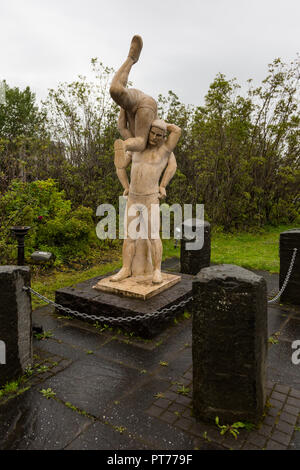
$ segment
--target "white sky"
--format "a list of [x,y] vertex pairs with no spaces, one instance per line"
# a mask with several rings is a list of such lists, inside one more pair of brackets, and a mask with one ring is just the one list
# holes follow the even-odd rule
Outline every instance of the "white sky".
[[236,77],[240,85],[245,85],[248,78],[253,78],[256,85],[267,75],[267,65],[278,56],[288,62],[296,57],[299,47],[300,0],[79,0],[0,0],[0,80],[5,79],[9,85],[23,88],[29,85],[39,99],[45,97],[49,88],[56,87],[59,82],[72,81],[80,74],[92,77],[90,62],[91,57],[98,57],[106,66],[118,68],[127,55],[131,38],[135,33],[143,36],[144,46],[140,61],[133,67],[130,79],[134,86],[156,98],[160,92],[165,96],[170,89],[176,93],[181,101],[187,104],[201,105],[210,84],[219,72],[224,73],[228,79]]

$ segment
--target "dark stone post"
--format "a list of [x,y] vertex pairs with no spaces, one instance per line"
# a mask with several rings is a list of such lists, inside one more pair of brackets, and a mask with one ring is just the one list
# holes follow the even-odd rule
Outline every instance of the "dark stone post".
[[24,266],[25,262],[25,237],[30,229],[32,227],[24,226],[16,226],[11,228],[11,230],[14,235],[17,239],[18,243],[18,266]]
[[0,340],[1,344],[0,373],[0,386],[10,381],[15,379],[24,373],[26,367],[32,363],[32,320],[31,299],[30,294],[22,290],[24,286],[30,286],[30,271],[28,267],[6,266],[0,266]]
[[267,287],[264,278],[238,266],[230,265],[220,265],[202,269],[193,282],[193,337],[192,341],[193,355],[193,404],[195,418],[206,421],[214,421],[217,415],[221,424],[231,424],[238,421],[258,422],[263,412],[265,404],[265,371],[267,351]]
[[[187,274],[196,275],[202,268],[210,266],[211,252],[211,228],[209,223],[205,221],[200,221],[196,219],[189,219],[183,223],[181,228],[182,232],[180,260],[181,268],[180,273]],[[198,249],[196,244],[192,245],[191,243],[195,243],[196,235],[197,230],[200,237],[200,242],[204,238],[203,246]],[[187,238],[187,229],[192,230],[195,234],[193,239]]]
[[280,274],[279,279],[280,289],[281,289],[287,274],[293,254],[294,248],[297,248],[296,256],[293,268],[287,285],[280,298],[281,303],[288,303],[296,305],[300,305],[300,228],[286,231],[280,234]]

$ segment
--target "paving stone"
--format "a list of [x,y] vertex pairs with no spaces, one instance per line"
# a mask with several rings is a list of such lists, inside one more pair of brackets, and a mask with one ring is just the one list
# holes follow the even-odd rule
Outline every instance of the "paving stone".
[[192,401],[190,397],[185,396],[181,395],[178,394],[178,395],[175,401],[176,401],[176,403],[182,404],[187,406],[191,406]]
[[297,407],[292,406],[287,404],[285,404],[283,408],[283,411],[290,414],[298,416],[299,412],[299,408]]
[[62,450],[88,426],[92,422],[89,418],[81,415],[54,399],[47,399],[35,390],[30,390],[9,401],[5,407],[0,407],[0,418],[2,433],[0,431],[0,449],[5,450]]
[[161,408],[154,405],[152,405],[148,410],[147,412],[152,416],[156,417],[160,416],[163,412],[163,410]]
[[279,443],[270,439],[267,444],[265,448],[267,450],[286,450],[286,446]]
[[178,395],[174,391],[170,390],[168,390],[164,392],[164,394],[165,398],[171,401],[175,401]]
[[288,423],[280,419],[277,424],[276,426],[276,430],[280,431],[287,434],[292,435],[292,434],[294,430],[294,425]]
[[275,425],[276,420],[276,416],[272,416],[268,415],[264,418],[263,423],[264,424],[268,425],[272,427]]
[[272,397],[272,398],[270,402],[273,404],[272,400],[276,400],[280,402],[285,402],[287,398],[285,394],[274,391],[273,390]]
[[267,410],[268,416],[270,416],[276,418],[280,412],[281,411],[281,407],[280,409],[275,407],[272,407],[268,408],[268,412]]
[[281,392],[283,394],[288,394],[290,390],[290,387],[288,386],[283,385],[279,384],[276,384],[274,388],[275,390],[276,391]]
[[155,406],[162,408],[165,408],[166,409],[170,404],[171,403],[170,400],[164,399],[165,398],[160,398],[155,401]]
[[172,403],[169,408],[168,410],[172,412],[174,412],[183,413],[187,408],[188,407],[181,405],[183,404],[176,403]]
[[176,426],[184,430],[189,430],[189,429],[192,425],[192,421],[186,418],[182,417],[176,421]]
[[289,443],[291,439],[291,435],[284,433],[278,430],[275,430],[272,435],[271,437],[274,441],[278,442],[283,445],[288,446]]
[[129,433],[140,439],[150,443],[152,449],[156,449],[165,450],[163,449],[189,450],[193,449],[193,437],[177,427],[173,426],[159,418],[151,416],[146,412],[152,404],[154,394],[163,389],[164,382],[156,378],[151,378],[145,382],[122,398],[118,407],[108,405],[106,410],[104,410],[103,415],[108,422],[114,426],[125,426]]
[[269,401],[271,405],[271,407],[277,410],[280,410],[283,406],[283,401],[275,399],[275,396],[274,398],[272,393],[272,396]]
[[[178,417],[173,413],[169,411],[163,411],[160,416],[160,418],[170,424],[174,424],[174,422],[178,420]],[[152,416],[154,416],[153,413]]]
[[258,447],[253,444],[247,442],[243,445],[242,450],[250,451],[252,450],[256,451],[260,450],[259,447]]
[[222,446],[232,450],[239,450],[243,447],[245,442],[244,440],[239,438],[239,436],[236,440],[233,436],[227,436],[222,442]]
[[270,426],[266,424],[262,424],[257,431],[257,433],[267,437],[270,437],[273,426]]
[[287,401],[287,405],[288,405],[298,408],[300,412],[300,399],[299,399],[292,397],[288,397]]
[[290,393],[288,394],[292,397],[295,398],[300,399],[300,390],[291,389]]
[[294,415],[284,412],[283,411],[280,415],[280,420],[281,420],[290,424],[295,425],[295,424],[297,421],[297,417],[298,416]]
[[74,440],[66,448],[66,450],[117,450],[134,450],[138,449],[143,450],[152,449],[147,444],[129,433],[125,430],[120,432],[109,425],[104,424],[100,422],[96,422],[90,426]]
[[127,368],[94,355],[85,355],[80,359],[73,363],[65,370],[63,374],[58,374],[48,380],[45,384],[46,388],[50,387],[55,391],[58,397],[64,401],[70,402],[77,407],[88,412],[97,417],[101,415],[104,408],[108,403],[119,399],[127,390],[132,388],[132,384],[136,384],[143,379],[138,372],[131,368]]
[[265,447],[267,441],[267,437],[262,435],[257,432],[250,432],[247,438],[247,441],[252,444],[260,448],[264,448],[264,445]]

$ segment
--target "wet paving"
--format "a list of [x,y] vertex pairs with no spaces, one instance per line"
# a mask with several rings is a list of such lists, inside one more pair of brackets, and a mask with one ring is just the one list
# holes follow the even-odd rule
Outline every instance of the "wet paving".
[[[259,427],[251,430],[242,429],[237,439],[229,435],[221,435],[218,427],[195,421],[192,409],[192,319],[184,317],[152,340],[139,338],[116,329],[112,330],[55,314],[50,306],[36,309],[33,313],[34,325],[40,325],[47,334],[45,339],[34,339],[34,363],[32,369],[21,382],[17,391],[0,397],[0,450],[140,450],[162,450],[285,449],[300,449],[300,365],[292,362],[293,342],[300,339],[300,307],[269,304],[268,312],[269,344],[267,375],[268,407]],[[278,276],[260,272],[267,280],[269,297],[275,296],[278,289]],[[171,260],[164,266],[171,271],[178,269],[176,262]]]

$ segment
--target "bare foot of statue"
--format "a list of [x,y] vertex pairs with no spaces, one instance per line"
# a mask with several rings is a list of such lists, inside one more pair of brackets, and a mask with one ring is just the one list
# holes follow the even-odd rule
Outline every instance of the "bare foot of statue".
[[159,269],[156,269],[153,274],[152,281],[155,284],[159,284],[163,282],[163,280],[161,272]]
[[139,59],[140,54],[143,47],[143,42],[141,36],[137,35],[134,35],[132,39],[130,48],[128,56],[129,57],[132,59],[135,64]]
[[129,277],[131,277],[131,270],[128,269],[123,267],[117,274],[112,277],[111,276],[111,281],[114,282],[122,281],[123,280]]

